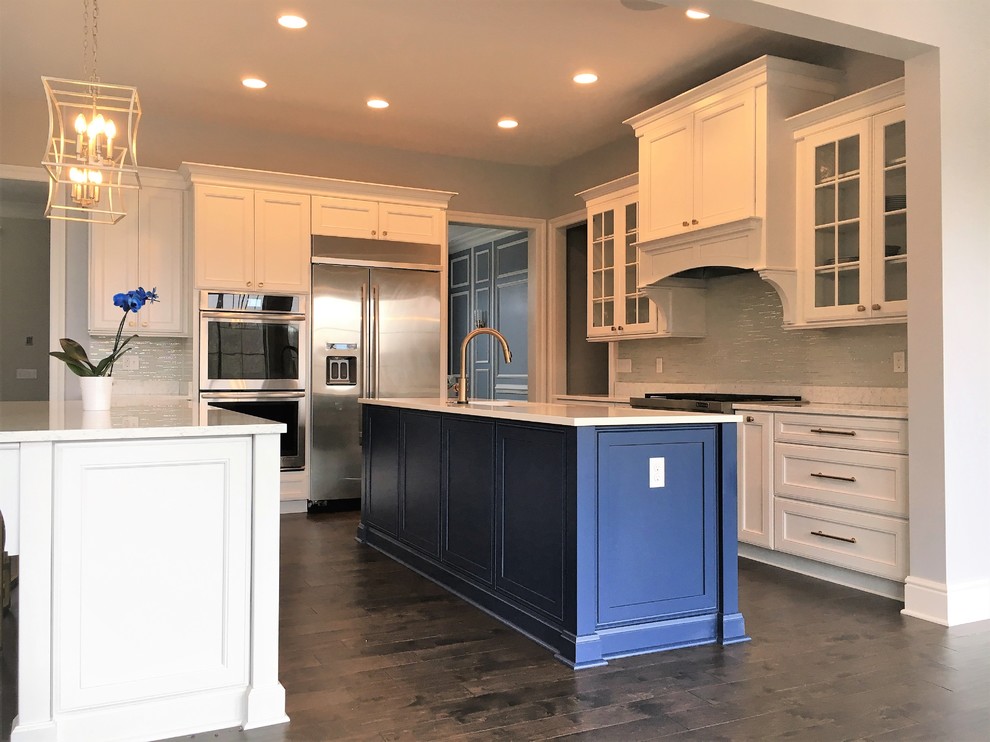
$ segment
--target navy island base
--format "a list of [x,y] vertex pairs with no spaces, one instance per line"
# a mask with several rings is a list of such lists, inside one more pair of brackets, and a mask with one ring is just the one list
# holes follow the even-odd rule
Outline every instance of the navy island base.
[[442,401],[411,406],[412,400],[364,400],[364,486],[358,539],[403,563],[552,650],[560,660],[577,669],[602,665],[610,658],[710,643],[729,644],[748,640],[737,600],[736,425],[724,416],[692,415],[652,424],[643,416],[605,420],[606,424],[530,422],[526,405],[513,405],[511,415],[445,409]]

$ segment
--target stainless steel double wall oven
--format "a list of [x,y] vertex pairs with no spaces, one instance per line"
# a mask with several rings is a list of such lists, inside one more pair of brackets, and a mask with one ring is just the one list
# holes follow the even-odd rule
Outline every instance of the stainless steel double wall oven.
[[306,444],[307,382],[306,361],[308,353],[307,297],[250,293],[203,291],[200,297],[200,323],[199,382],[201,403],[245,413],[286,424],[288,430],[281,437],[281,466],[283,470],[304,468]]

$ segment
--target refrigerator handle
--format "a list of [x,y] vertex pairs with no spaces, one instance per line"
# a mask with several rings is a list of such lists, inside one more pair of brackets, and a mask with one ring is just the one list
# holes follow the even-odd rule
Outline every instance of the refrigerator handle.
[[361,386],[358,396],[363,397],[370,396],[369,389],[369,367],[367,350],[369,346],[368,314],[367,297],[367,288],[365,284],[362,284],[360,290],[360,342],[361,352],[358,356],[362,365],[361,372]]
[[379,343],[379,287],[376,285],[372,287],[372,306],[373,326],[372,330],[373,338],[372,372],[373,396],[377,399],[379,392],[379,380],[380,376],[379,369],[380,352]]

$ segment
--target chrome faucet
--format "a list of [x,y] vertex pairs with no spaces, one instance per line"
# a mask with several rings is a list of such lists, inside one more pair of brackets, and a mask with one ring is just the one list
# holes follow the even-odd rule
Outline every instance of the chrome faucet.
[[467,394],[466,361],[467,348],[470,340],[479,335],[484,334],[488,334],[494,336],[501,344],[506,363],[511,362],[511,352],[504,336],[496,330],[486,327],[478,327],[467,334],[462,342],[460,350],[460,372],[458,380],[458,393],[457,404],[468,404]]

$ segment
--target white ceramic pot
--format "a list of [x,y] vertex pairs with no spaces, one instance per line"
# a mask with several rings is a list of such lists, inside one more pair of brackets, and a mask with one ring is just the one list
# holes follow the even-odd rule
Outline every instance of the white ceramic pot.
[[82,394],[82,409],[89,411],[109,410],[111,406],[112,387],[113,377],[79,377]]

